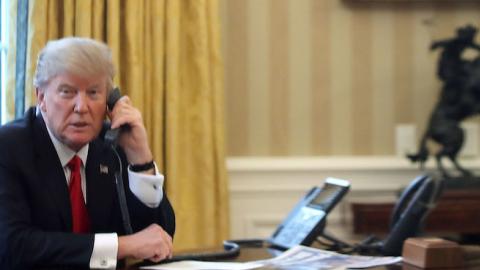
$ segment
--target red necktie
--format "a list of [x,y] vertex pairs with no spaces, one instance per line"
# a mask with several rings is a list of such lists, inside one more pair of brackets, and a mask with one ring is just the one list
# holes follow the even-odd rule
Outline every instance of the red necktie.
[[81,186],[81,176],[80,171],[82,160],[76,155],[69,161],[68,166],[71,172],[70,178],[69,189],[71,205],[72,212],[73,230],[74,233],[85,233],[89,232],[90,224],[88,214],[85,203]]

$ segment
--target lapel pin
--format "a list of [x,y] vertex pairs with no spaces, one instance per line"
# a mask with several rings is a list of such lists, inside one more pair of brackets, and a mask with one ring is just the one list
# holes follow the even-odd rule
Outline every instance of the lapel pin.
[[108,174],[108,166],[100,164],[100,173],[107,174]]

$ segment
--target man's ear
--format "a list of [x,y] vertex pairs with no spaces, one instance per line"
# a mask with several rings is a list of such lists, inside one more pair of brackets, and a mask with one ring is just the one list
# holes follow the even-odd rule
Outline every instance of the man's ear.
[[37,102],[39,107],[41,111],[45,111],[46,107],[45,102],[45,90],[39,89],[37,86],[35,89],[37,98]]

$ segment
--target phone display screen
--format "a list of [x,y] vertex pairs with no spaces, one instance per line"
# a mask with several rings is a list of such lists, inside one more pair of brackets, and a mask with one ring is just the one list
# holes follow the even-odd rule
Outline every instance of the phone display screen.
[[339,199],[339,193],[341,193],[345,188],[345,187],[328,183],[325,183],[325,184],[320,192],[313,199],[308,205],[310,207],[319,209],[324,210],[328,212],[334,206],[336,202],[333,200]]

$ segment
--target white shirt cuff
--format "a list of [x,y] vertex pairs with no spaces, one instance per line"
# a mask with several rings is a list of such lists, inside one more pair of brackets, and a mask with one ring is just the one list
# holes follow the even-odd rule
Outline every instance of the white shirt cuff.
[[101,269],[115,269],[117,264],[118,242],[118,237],[116,233],[105,233],[101,234],[95,234],[93,251],[89,264],[90,268]]
[[130,170],[130,166],[128,166],[129,187],[133,194],[142,202],[149,207],[153,208],[158,207],[163,198],[163,190],[164,176],[158,172],[157,167],[155,163],[155,175],[151,175],[134,172]]

